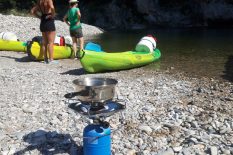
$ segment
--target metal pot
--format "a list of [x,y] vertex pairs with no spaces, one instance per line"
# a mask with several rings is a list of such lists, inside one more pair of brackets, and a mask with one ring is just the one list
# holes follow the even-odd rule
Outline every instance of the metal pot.
[[117,80],[108,78],[86,78],[82,79],[77,79],[72,82],[75,84],[75,89],[77,93],[77,97],[80,101],[87,102],[100,102],[102,103],[113,99],[115,92],[115,85],[118,83]]

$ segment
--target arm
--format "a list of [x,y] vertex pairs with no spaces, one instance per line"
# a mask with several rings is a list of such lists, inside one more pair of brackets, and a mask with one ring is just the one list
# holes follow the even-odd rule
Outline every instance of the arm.
[[78,18],[80,21],[81,17],[81,13],[80,10],[77,11]]
[[34,16],[38,18],[40,18],[40,17],[37,13],[37,12],[39,9],[38,10],[38,5],[36,4],[30,11],[30,13]]
[[55,9],[53,3],[53,1],[51,0],[49,0],[48,3],[50,10],[51,8],[52,17],[55,17]]
[[68,25],[70,25],[70,22],[69,24],[68,19],[67,14],[66,14],[63,19],[64,22]]
[[77,24],[78,26],[81,22],[81,13],[79,9],[77,11],[78,22],[79,21]]

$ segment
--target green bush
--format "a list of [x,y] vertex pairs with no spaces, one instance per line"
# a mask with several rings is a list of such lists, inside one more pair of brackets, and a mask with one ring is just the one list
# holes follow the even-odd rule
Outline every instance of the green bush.
[[[0,13],[6,14],[21,15],[26,16],[24,15],[29,15],[30,10],[33,6],[33,5],[37,3],[37,0],[0,0]],[[54,4],[59,17],[63,17],[64,15],[65,10],[69,9],[68,8],[68,0],[66,1],[54,1]]]

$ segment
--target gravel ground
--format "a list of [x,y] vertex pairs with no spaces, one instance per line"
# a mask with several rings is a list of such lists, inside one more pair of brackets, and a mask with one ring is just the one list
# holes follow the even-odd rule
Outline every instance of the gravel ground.
[[[125,117],[124,124],[122,124],[120,114],[115,114],[107,119],[110,123],[112,130],[117,130],[112,133],[112,155],[189,155],[193,154],[204,155],[206,154],[213,155],[223,154],[228,155],[233,154],[233,83],[221,82],[215,79],[185,77],[180,73],[172,74],[168,71],[164,72],[156,71],[149,71],[143,68],[138,68],[124,71],[94,74],[87,74],[82,68],[78,60],[71,59],[59,60],[59,64],[47,64],[30,61],[25,53],[0,51],[0,83],[1,87],[0,96],[0,154],[6,155],[11,154],[27,154],[33,155],[42,154],[81,154],[82,138],[83,129],[90,121],[81,116],[68,107],[70,103],[64,97],[65,94],[74,91],[73,80],[88,77],[104,77],[117,79],[116,92],[115,98],[126,102],[127,108],[123,113]],[[14,32],[23,40],[27,40],[40,33],[37,29],[39,20],[34,18],[9,16],[0,15],[0,20],[5,22],[0,23],[1,31],[7,31],[12,30],[12,24],[16,25]],[[99,33],[99,29],[86,25],[83,32],[90,35]],[[61,29],[60,33],[66,35],[67,26],[63,22],[56,21]],[[34,30],[31,34],[27,32]]]
[[[41,36],[41,33],[39,29],[40,21],[38,18],[26,17],[17,16],[11,15],[4,15],[0,14],[0,21],[1,19],[0,28],[0,32],[11,32],[15,33],[20,41],[26,41],[31,40],[33,37],[37,36]],[[96,37],[94,36],[103,32],[102,30],[96,27],[83,23],[82,25],[83,29],[83,32],[85,39],[90,39],[94,37]],[[55,22],[56,30],[56,34],[58,35],[65,36],[69,36],[69,27],[64,22],[57,20]]]

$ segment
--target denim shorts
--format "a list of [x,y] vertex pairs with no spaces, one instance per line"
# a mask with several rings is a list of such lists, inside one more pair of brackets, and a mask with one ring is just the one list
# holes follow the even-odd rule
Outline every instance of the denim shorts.
[[79,29],[71,30],[70,31],[70,36],[72,37],[79,38],[83,37],[83,35],[82,28],[77,28]]

